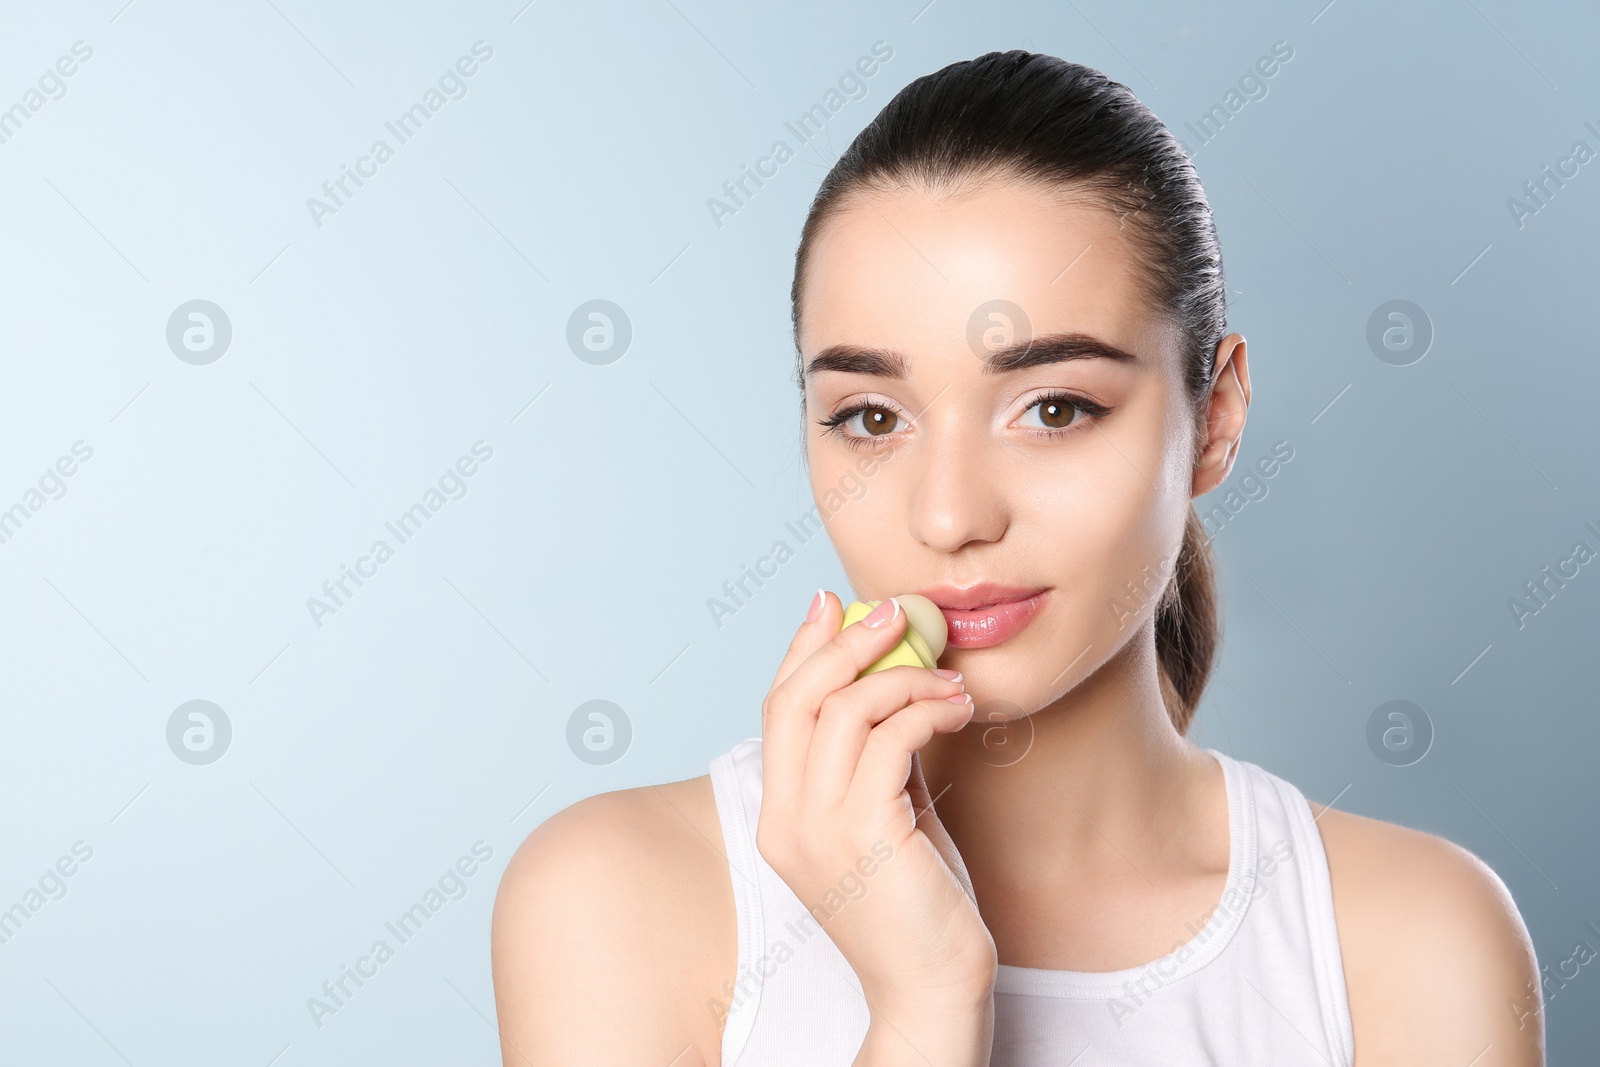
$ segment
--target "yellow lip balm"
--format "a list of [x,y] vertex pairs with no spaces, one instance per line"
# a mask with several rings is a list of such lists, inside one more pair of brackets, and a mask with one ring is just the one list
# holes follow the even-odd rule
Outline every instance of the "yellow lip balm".
[[[858,678],[896,665],[906,665],[934,668],[946,647],[948,634],[946,621],[942,612],[931,600],[916,594],[902,594],[895,598],[907,617],[907,628],[901,641],[889,652],[860,672]],[[858,622],[871,612],[881,600],[854,601],[845,608],[841,628]]]

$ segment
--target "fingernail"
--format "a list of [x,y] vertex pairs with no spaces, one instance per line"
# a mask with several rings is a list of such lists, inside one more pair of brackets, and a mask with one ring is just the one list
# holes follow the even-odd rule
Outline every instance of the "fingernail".
[[894,597],[879,603],[862,621],[865,626],[876,628],[884,626],[898,615],[898,603]]
[[953,681],[958,681],[962,680],[963,676],[961,672],[953,669],[948,669],[936,668],[933,672],[942,678]]
[[825,594],[823,589],[819,588],[808,610],[806,618],[806,622],[813,622],[820,616],[825,600]]
[[971,701],[971,695],[964,692],[944,699],[953,703],[967,703]]

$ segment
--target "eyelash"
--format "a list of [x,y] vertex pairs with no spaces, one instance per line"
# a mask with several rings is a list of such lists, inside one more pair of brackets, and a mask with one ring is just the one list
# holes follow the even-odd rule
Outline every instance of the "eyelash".
[[[1097,421],[1110,414],[1111,409],[1075,394],[1063,392],[1055,392],[1039,396],[1025,411],[1030,411],[1042,404],[1060,402],[1077,409],[1089,417],[1066,427],[1037,429],[1033,432],[1048,439],[1054,439],[1079,430],[1087,423]],[[823,433],[839,436],[852,448],[877,447],[877,442],[895,434],[858,436],[842,433],[842,425],[857,415],[873,410],[893,411],[888,405],[867,401],[861,401],[840,410],[828,417],[818,420],[818,425],[823,427]]]

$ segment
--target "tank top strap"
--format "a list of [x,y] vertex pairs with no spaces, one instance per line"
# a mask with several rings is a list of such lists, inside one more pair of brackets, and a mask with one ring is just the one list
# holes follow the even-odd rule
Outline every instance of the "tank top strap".
[[866,1034],[871,1017],[857,976],[817,920],[760,854],[755,844],[762,794],[762,740],[757,737],[743,740],[711,762],[710,774],[723,830],[738,917],[738,961],[734,979],[725,985],[721,999],[708,1007],[725,1022],[721,1046],[723,1067],[734,1067],[737,1063],[831,1065],[852,1063]]
[[[1269,924],[1277,931],[1260,942],[1264,945],[1276,945],[1283,958],[1270,961],[1285,967],[1298,963],[1313,987],[1321,1027],[1338,1066],[1354,1063],[1353,1029],[1333,904],[1329,868],[1321,835],[1304,794],[1292,783],[1249,761],[1235,759],[1211,749],[1217,757],[1234,761],[1254,782],[1261,839],[1259,867],[1261,914],[1252,918],[1259,939]],[[1283,883],[1284,892],[1271,893],[1275,882]]]
[[[725,983],[722,995],[706,1006],[723,1026],[722,1064],[726,1067],[735,1063],[752,1027],[754,1010],[744,1010],[750,994],[737,988],[748,972],[754,956],[753,947],[765,941],[755,837],[760,802],[759,747],[747,739],[713,759],[709,769],[730,874],[737,918],[737,964],[734,983]],[[754,780],[747,780],[752,754],[756,763]]]

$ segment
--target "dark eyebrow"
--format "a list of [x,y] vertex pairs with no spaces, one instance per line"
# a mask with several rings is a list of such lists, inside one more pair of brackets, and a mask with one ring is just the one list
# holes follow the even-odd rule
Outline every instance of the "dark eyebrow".
[[[1087,334],[1066,333],[1048,335],[1014,343],[996,350],[983,358],[984,374],[997,374],[1072,360],[1101,358],[1136,365],[1141,361],[1135,355]],[[809,378],[820,371],[831,371],[903,380],[908,377],[908,363],[904,356],[892,350],[847,344],[826,347],[806,364],[805,377]]]

